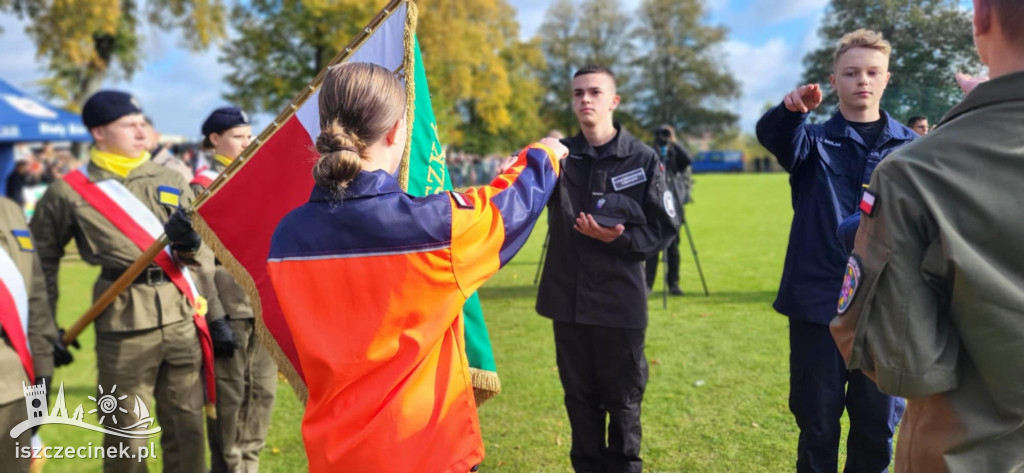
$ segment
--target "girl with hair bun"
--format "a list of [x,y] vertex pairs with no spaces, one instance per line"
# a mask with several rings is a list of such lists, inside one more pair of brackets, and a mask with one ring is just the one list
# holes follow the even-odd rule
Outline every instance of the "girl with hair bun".
[[296,346],[309,393],[302,429],[311,472],[469,472],[483,460],[484,451],[464,346],[462,307],[467,298],[514,256],[526,240],[552,193],[566,149],[555,139],[543,139],[521,151],[488,186],[416,198],[403,192],[394,176],[404,154],[407,136],[405,89],[390,71],[372,64],[350,63],[329,68],[319,93],[320,133],[315,145],[321,156],[312,170],[316,183],[309,201],[282,218],[273,237],[268,263],[270,277]]

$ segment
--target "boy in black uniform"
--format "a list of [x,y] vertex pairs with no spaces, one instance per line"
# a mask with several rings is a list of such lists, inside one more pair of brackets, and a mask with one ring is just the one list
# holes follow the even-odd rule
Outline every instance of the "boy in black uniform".
[[550,251],[544,265],[536,308],[540,315],[553,319],[558,368],[565,393],[565,403],[572,430],[571,462],[576,472],[642,472],[641,447],[640,405],[647,378],[647,365],[643,349],[647,321],[646,288],[643,261],[666,247],[677,234],[679,223],[656,153],[612,121],[612,113],[619,103],[612,71],[600,66],[586,66],[577,71],[573,80],[573,103],[582,132],[564,141],[571,153],[563,163],[563,172],[549,205]]

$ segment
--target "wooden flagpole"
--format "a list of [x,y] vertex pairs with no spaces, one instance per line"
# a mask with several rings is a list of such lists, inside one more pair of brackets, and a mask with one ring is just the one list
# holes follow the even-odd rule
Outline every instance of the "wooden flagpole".
[[[199,208],[207,199],[227,182],[248,159],[252,157],[273,134],[296,113],[299,108],[321,85],[328,68],[341,63],[348,59],[359,47],[363,45],[393,12],[401,5],[410,0],[391,0],[349,44],[333,58],[330,62],[299,94],[251,144],[214,180],[206,190],[192,202],[192,207],[186,211],[190,214]],[[165,234],[144,251],[133,263],[94,303],[65,333],[62,340],[65,345],[69,344],[111,304],[122,292],[126,290],[169,242]]]

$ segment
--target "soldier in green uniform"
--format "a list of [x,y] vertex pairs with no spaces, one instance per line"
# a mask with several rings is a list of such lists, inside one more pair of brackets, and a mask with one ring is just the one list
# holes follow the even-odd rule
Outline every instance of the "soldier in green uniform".
[[[103,267],[94,287],[94,297],[101,295],[141,254],[138,244],[105,213],[110,210],[87,199],[74,182],[86,182],[97,187],[103,185],[123,193],[109,200],[141,225],[148,218],[159,226],[193,199],[192,189],[180,174],[151,162],[146,148],[146,126],[140,106],[128,93],[102,90],[91,97],[83,106],[82,120],[94,138],[89,165],[52,184],[37,204],[31,225],[47,284],[51,310],[55,310],[58,295],[57,274],[66,245],[74,238],[83,261]],[[203,432],[204,389],[200,374],[202,353],[193,316],[197,311],[161,266],[151,265],[95,320],[98,383],[108,394],[116,384],[116,393],[129,396],[118,405],[126,411],[104,416],[105,426],[125,428],[144,420],[136,417],[135,395],[150,409],[156,397],[156,414],[161,428],[160,439],[164,473],[193,473],[205,471]],[[213,264],[212,252],[199,250],[199,237],[190,228],[187,237],[172,238],[174,262]],[[133,458],[104,458],[105,472],[147,472],[146,463]],[[105,434],[104,447],[127,445],[132,453],[151,440],[133,439]],[[215,294],[208,293],[211,317],[223,312],[216,304]],[[203,284],[197,274],[196,286],[212,287],[212,282]]]
[[977,86],[947,114],[933,132],[901,149],[877,167],[861,205],[861,221],[840,297],[838,316],[831,323],[832,333],[850,369],[860,369],[872,376],[881,391],[908,399],[899,434],[895,463],[897,472],[1024,472],[1024,311],[1024,254],[1019,247],[1024,238],[1024,221],[1019,214],[1024,195],[1024,2],[1017,0],[974,0],[974,38],[981,60],[988,65],[992,79]]
[[[209,319],[216,357],[215,366],[218,397],[216,419],[208,419],[208,435],[213,473],[246,473],[258,471],[260,450],[264,447],[276,393],[277,379],[277,367],[269,353],[257,339],[253,311],[248,296],[219,261],[215,267],[215,280],[221,304],[227,315],[221,318]],[[237,107],[224,107],[213,111],[201,127],[207,145],[215,150],[208,169],[200,170],[192,181],[193,190],[198,194],[202,193],[221,172],[249,146],[252,138],[252,129],[247,115]]]
[[[0,326],[4,334],[0,338],[0,464],[7,471],[28,473],[31,459],[15,449],[30,445],[31,430],[25,431],[16,439],[7,434],[18,424],[28,419],[23,388],[51,378],[55,364],[54,344],[57,339],[57,332],[47,300],[45,281],[28,227],[20,206],[5,197],[0,197]],[[71,362],[70,354],[59,345],[59,364]],[[18,320],[24,315],[27,320]]]

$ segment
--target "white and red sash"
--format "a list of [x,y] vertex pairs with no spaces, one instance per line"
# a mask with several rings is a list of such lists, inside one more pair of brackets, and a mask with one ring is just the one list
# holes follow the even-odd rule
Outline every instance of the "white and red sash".
[[30,381],[34,383],[34,367],[27,336],[29,320],[27,287],[23,277],[12,258],[4,249],[0,247],[0,323],[12,346],[16,351]]
[[[141,201],[118,181],[114,179],[108,179],[95,182],[90,181],[84,167],[65,175],[64,180],[91,205],[134,243],[140,250],[145,251],[154,242],[163,235],[163,224]],[[202,350],[204,375],[207,401],[212,404],[216,401],[212,341],[205,319],[198,311],[199,306],[197,302],[198,292],[190,274],[174,263],[169,248],[165,247],[156,257],[155,261],[164,271],[196,310],[193,317],[200,339]]]
[[205,188],[209,188],[212,183],[217,177],[220,174],[209,167],[206,167],[198,171],[191,182],[191,184],[198,184]]

